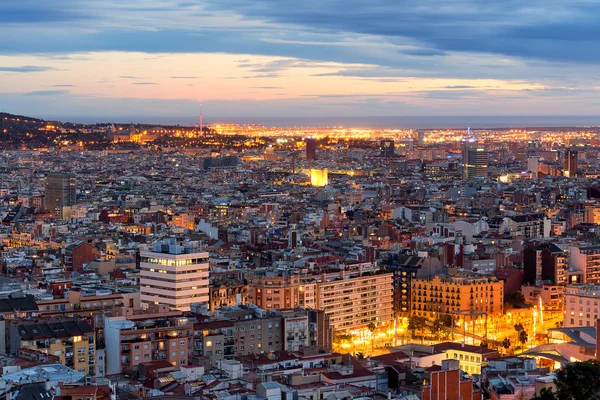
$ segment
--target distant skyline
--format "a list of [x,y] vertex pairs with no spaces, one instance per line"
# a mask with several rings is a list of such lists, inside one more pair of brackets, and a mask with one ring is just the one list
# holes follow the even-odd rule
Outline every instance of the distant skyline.
[[[0,65],[0,110],[33,116],[77,120],[175,119],[183,122],[199,113],[200,102],[208,120],[242,119],[259,122],[275,118],[314,121],[334,116],[350,121],[357,116],[544,116],[600,115],[600,53],[596,51],[600,43],[599,4],[588,0],[534,0],[526,2],[515,0],[466,1],[348,0],[251,0],[147,0],[143,1],[95,0],[22,0],[0,2]],[[573,120],[574,125],[600,124],[592,117]]]
[[[220,118],[212,117],[204,119],[204,125],[225,123],[248,124],[259,124],[269,127],[303,127],[328,128],[332,127],[349,128],[382,129],[446,129],[466,130],[469,126],[472,131],[484,129],[525,128],[600,127],[600,116],[415,116],[380,116],[374,117],[364,116],[292,117],[234,117]],[[106,123],[112,122],[127,125],[132,122],[135,124],[196,126],[198,122],[197,117],[191,116],[160,116],[133,116],[118,118],[112,118],[108,116],[80,116],[72,117],[40,116],[47,119],[54,119],[64,122],[71,122],[87,124]]]

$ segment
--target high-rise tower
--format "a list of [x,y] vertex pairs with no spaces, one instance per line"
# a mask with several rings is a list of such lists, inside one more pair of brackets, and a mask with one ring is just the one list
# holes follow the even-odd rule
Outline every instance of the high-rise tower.
[[578,160],[578,150],[567,149],[565,152],[564,161],[564,176],[567,177],[572,178],[577,176]]
[[467,179],[475,177],[487,177],[489,157],[487,150],[483,148],[464,147],[463,152],[463,178]]
[[76,204],[76,178],[74,174],[52,173],[47,175],[46,179],[45,194],[45,204],[47,209],[56,213],[57,217],[62,217],[62,208],[65,206],[70,206]]
[[388,158],[395,156],[394,155],[395,149],[395,144],[393,140],[389,139],[385,139],[380,141],[380,149],[381,157]]
[[316,138],[312,137],[308,137],[305,139],[306,145],[306,156],[307,160],[312,161],[316,160],[317,140]]

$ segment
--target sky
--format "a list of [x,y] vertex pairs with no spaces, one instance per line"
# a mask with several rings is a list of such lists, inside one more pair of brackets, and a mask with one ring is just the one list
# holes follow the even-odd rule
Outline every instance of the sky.
[[127,119],[131,117],[188,117],[200,114],[200,103],[206,120],[246,117],[253,120],[277,117],[309,118],[314,117],[399,116],[600,115],[600,26],[596,18],[600,13],[600,2],[593,0],[444,0],[134,0],[0,0],[0,110],[37,117],[69,119]]

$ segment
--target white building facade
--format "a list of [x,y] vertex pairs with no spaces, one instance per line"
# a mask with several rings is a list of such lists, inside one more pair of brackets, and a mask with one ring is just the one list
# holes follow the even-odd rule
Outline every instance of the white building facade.
[[189,312],[191,303],[209,303],[209,253],[200,251],[197,242],[188,242],[178,243],[174,238],[155,242],[151,251],[141,251],[141,270],[140,289],[142,307],[151,304],[167,304],[173,309]]

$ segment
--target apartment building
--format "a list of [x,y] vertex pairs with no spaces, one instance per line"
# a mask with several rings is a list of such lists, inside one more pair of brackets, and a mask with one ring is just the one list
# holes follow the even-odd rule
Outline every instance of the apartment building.
[[193,353],[195,357],[208,357],[210,366],[216,366],[219,361],[227,359],[232,359],[236,354],[237,347],[234,333],[235,325],[234,321],[223,320],[194,323],[194,340]]
[[248,276],[248,302],[266,310],[296,308],[300,306],[300,280],[299,276],[293,275],[281,274],[277,272],[267,271],[262,272],[258,272]]
[[315,288],[315,308],[323,311],[330,319],[330,324],[335,331],[345,331],[363,328],[367,327],[370,323],[385,323],[393,321],[393,273],[382,270],[370,263],[366,263],[373,267],[365,271],[363,264],[346,265],[343,270],[327,272],[319,275]]
[[500,357],[498,351],[478,346],[466,345],[461,343],[447,342],[443,342],[432,346],[435,352],[442,352],[446,354],[446,360],[458,360],[461,370],[469,374],[473,374],[480,375],[482,365],[487,362],[488,359]]
[[267,270],[257,271],[248,276],[248,302],[266,310],[283,309],[291,309],[300,307],[323,310],[329,318],[329,322],[335,331],[343,331],[364,328],[371,323],[384,323],[393,321],[393,273],[381,269],[377,264],[370,262],[348,262],[343,265],[308,271],[304,271],[300,274],[294,274],[290,271],[275,271]]
[[215,366],[217,361],[242,356],[270,353],[281,350],[283,343],[282,317],[279,311],[269,311],[254,307],[232,307],[219,310],[218,320],[194,324],[195,336],[194,355],[209,357],[211,365]]
[[579,244],[579,245],[569,247],[569,283],[595,284],[600,282],[600,245]]
[[442,264],[437,258],[429,257],[421,257],[414,255],[395,255],[390,258],[390,265],[386,265],[386,269],[393,272],[394,280],[393,286],[394,308],[396,312],[403,316],[409,316],[411,308],[411,285],[412,279],[431,277],[442,272]]
[[544,243],[536,246],[526,246],[523,252],[524,272],[524,282],[531,284],[541,284],[542,281],[550,281],[554,284],[563,285],[567,284],[568,260],[568,251],[553,243]]
[[289,352],[294,351],[299,351],[305,347],[309,346],[310,341],[309,336],[309,317],[306,311],[302,310],[287,310],[282,312],[283,344],[282,349]]
[[422,316],[433,319],[439,314],[449,314],[455,311],[472,309],[485,312],[489,315],[494,314],[498,315],[503,312],[504,290],[504,283],[495,278],[471,276],[436,276],[429,279],[416,279],[412,281],[411,286],[412,299],[411,310],[412,315]]
[[215,366],[221,360],[247,356],[277,352],[282,350],[293,351],[301,351],[305,354],[315,354],[321,351],[331,351],[333,336],[333,331],[329,323],[329,318],[323,311],[300,309],[280,311],[273,310],[269,311],[252,306],[227,307],[218,311],[214,321],[198,322],[194,324],[194,355],[208,357],[211,366]]
[[573,284],[565,286],[564,297],[564,320],[563,325],[565,328],[591,326],[596,326],[597,321],[600,317],[600,285],[596,284]]
[[126,372],[134,374],[139,373],[140,364],[151,361],[165,360],[174,366],[187,365],[193,349],[193,323],[179,311],[170,311],[166,305],[151,305],[147,310],[135,310],[128,308],[116,309],[113,316],[106,316],[104,320],[104,331],[106,350],[106,375]]
[[526,285],[522,286],[521,290],[526,302],[537,306],[541,303],[543,311],[552,312],[562,312],[564,304],[564,296],[565,286],[561,285],[556,285],[544,284],[541,286],[536,286]]
[[234,279],[229,279],[227,280],[215,280],[211,282],[209,289],[209,296],[210,300],[209,305],[209,311],[212,313],[216,309],[223,307],[247,304],[248,302],[248,285]]
[[503,234],[507,233],[513,237],[520,236],[528,239],[541,238],[546,238],[550,237],[551,231],[551,221],[544,213],[539,213],[535,214],[522,214],[510,217],[503,217],[491,218],[487,221],[491,232]]
[[158,241],[153,244],[152,251],[140,251],[141,261],[140,265],[141,271],[140,288],[142,305],[146,307],[151,304],[166,304],[175,309],[189,312],[191,303],[209,303],[209,253],[200,251],[198,242],[179,242],[173,238],[169,239]]
[[39,322],[16,322],[10,325],[9,331],[10,339],[10,349],[12,354],[16,353],[18,349],[26,349],[41,352],[59,357],[60,363],[81,373],[95,375],[95,357],[96,353],[95,336],[95,329],[88,323],[79,319],[66,319],[64,320],[54,320]]
[[85,316],[91,313],[100,313],[106,310],[110,310],[114,307],[127,306],[139,308],[139,292],[127,293],[113,293],[109,290],[96,290],[92,292],[87,292],[69,291],[65,293],[65,297],[48,300],[36,300],[39,311],[37,314],[43,317],[58,316],[65,314]]
[[459,366],[459,361],[450,359],[452,360],[442,360],[441,370],[431,370],[421,390],[421,399],[426,400],[470,400],[481,399],[482,395],[480,390],[476,388],[473,381],[464,377]]
[[63,249],[63,261],[66,269],[80,272],[83,271],[83,266],[100,257],[100,251],[93,245],[81,241],[77,241],[70,244]]

